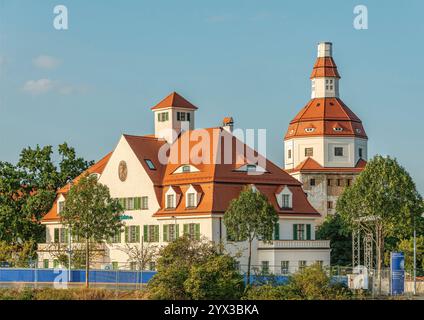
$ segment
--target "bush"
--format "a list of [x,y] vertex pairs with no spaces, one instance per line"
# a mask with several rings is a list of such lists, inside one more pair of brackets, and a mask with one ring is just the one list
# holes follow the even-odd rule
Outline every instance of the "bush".
[[353,295],[351,291],[347,287],[340,283],[331,284],[330,278],[326,274],[319,265],[313,265],[302,270],[289,277],[288,283],[284,285],[267,285],[250,287],[246,292],[243,298],[249,300],[318,300],[337,300],[352,299]]

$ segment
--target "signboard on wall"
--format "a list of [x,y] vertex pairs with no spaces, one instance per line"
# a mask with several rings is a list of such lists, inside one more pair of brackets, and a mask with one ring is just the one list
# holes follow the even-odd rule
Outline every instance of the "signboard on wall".
[[390,289],[391,295],[399,295],[404,293],[404,276],[405,278],[404,263],[405,261],[403,252],[391,252],[390,277]]

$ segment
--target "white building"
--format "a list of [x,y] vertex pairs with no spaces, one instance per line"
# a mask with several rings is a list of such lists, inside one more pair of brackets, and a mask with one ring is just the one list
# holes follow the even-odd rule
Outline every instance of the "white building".
[[339,97],[339,84],[340,76],[332,56],[332,43],[324,42],[318,44],[318,56],[310,76],[312,90],[311,99],[307,104],[295,117],[290,123],[284,139],[285,152],[284,159],[284,169],[302,183],[310,202],[323,218],[328,214],[334,214],[337,199],[346,186],[350,185],[354,179],[365,167],[368,152],[367,147],[367,137],[361,121],[343,102]]
[[[238,196],[243,187],[250,186],[258,192],[265,194],[278,212],[279,220],[272,244],[256,240],[253,247],[252,265],[277,273],[297,270],[299,266],[309,265],[318,261],[327,266],[330,261],[329,240],[315,240],[315,224],[320,215],[309,203],[299,182],[270,161],[254,153],[242,152],[250,149],[232,135],[233,118],[226,118],[222,127],[194,130],[196,107],[175,92],[153,107],[155,127],[155,135],[140,136],[122,135],[114,150],[87,171],[98,176],[98,181],[109,187],[111,196],[119,199],[126,209],[124,215],[125,231],[103,244],[104,256],[96,262],[96,267],[108,266],[129,268],[134,267],[131,257],[121,249],[126,246],[165,245],[184,233],[196,238],[203,236],[215,242],[223,241],[228,251],[242,254],[239,260],[242,270],[247,264],[247,243],[228,241],[223,218],[230,201]],[[66,186],[59,191],[53,208],[44,216],[42,223],[46,225],[47,243],[39,245],[39,267],[52,267],[56,263],[51,253],[51,243],[61,243],[65,247],[69,239],[60,222],[60,213],[70,186]],[[167,148],[171,157],[165,164],[161,159]],[[229,146],[231,151],[229,161],[224,152]],[[194,153],[198,158],[187,156]]]

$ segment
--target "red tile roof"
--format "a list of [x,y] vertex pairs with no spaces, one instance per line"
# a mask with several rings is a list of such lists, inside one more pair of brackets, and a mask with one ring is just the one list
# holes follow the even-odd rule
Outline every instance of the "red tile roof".
[[312,158],[309,157],[303,161],[297,166],[293,169],[284,170],[289,173],[293,173],[298,172],[304,173],[308,172],[309,173],[316,172],[321,173],[325,172],[330,173],[334,172],[335,173],[358,173],[364,170],[367,162],[363,159],[359,159],[355,166],[356,167],[323,167],[316,161]]
[[310,78],[329,77],[333,77],[340,78],[340,76],[338,72],[337,67],[332,57],[318,57],[313,68]]
[[164,108],[175,107],[194,110],[199,109],[183,97],[177,93],[173,92],[161,101],[158,104],[151,108],[151,110],[163,109]]
[[[346,106],[340,98],[316,98],[310,100],[306,106],[300,111],[290,123],[287,132],[285,136],[285,140],[296,137],[317,136],[353,136],[367,139],[367,136],[361,120]],[[342,128],[342,130],[335,130],[335,128]],[[314,128],[313,131],[307,129]]]

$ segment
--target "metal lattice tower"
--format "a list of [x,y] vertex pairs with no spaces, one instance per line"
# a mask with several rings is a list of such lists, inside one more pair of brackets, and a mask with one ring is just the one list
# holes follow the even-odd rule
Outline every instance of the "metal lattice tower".
[[364,243],[364,263],[365,267],[369,270],[372,270],[373,268],[373,236],[371,233],[367,233],[364,237],[363,241]]
[[359,228],[357,229],[355,229],[352,233],[352,266],[355,267],[360,265],[360,232]]

